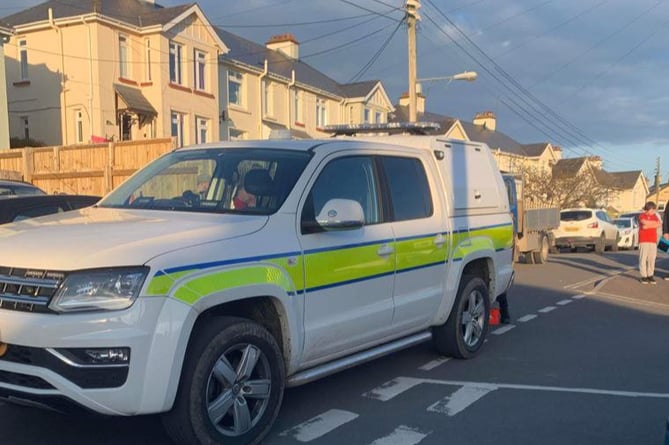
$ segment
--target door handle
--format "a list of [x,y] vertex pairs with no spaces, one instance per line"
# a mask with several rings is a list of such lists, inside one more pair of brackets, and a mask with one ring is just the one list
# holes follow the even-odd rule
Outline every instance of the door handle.
[[441,234],[439,234],[435,237],[434,242],[434,243],[437,248],[441,248],[445,243],[446,242],[446,238]]
[[383,244],[377,251],[377,255],[383,257],[384,257],[388,256],[395,252],[393,246],[387,244]]

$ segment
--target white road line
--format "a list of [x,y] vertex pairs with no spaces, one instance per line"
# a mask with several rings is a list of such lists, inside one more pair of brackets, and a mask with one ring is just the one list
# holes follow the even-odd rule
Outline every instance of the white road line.
[[445,358],[441,358],[431,361],[420,367],[417,369],[424,371],[429,371],[449,361],[451,359],[449,358],[443,357]]
[[452,395],[448,396],[427,408],[427,411],[440,413],[450,416],[454,416],[465,409],[490,392],[496,389],[488,386],[484,387],[480,387],[473,385],[465,385],[453,393]]
[[511,330],[517,326],[511,324],[499,328],[494,331],[491,332],[492,334],[497,335],[501,335]]
[[558,308],[554,307],[555,306],[548,306],[538,310],[538,312],[543,313],[548,313]]
[[357,418],[358,414],[347,411],[332,409],[317,416],[305,422],[295,426],[281,433],[280,436],[289,436],[301,442],[308,442],[321,437],[341,426]]
[[557,305],[564,306],[573,302],[573,300],[571,299],[566,299],[559,301],[556,303]]
[[518,321],[524,323],[532,320],[538,317],[534,314],[529,314],[519,318]]
[[421,383],[454,386],[474,386],[480,388],[487,388],[491,390],[502,389],[509,389],[535,391],[554,392],[571,393],[637,398],[648,398],[665,399],[669,400],[669,393],[659,393],[645,392],[625,391],[588,388],[563,387],[532,385],[476,382],[468,381],[458,381],[431,379],[422,379]]
[[577,295],[570,297],[574,300],[578,300],[586,298],[586,295],[580,294],[582,295]]
[[377,439],[369,445],[415,445],[422,441],[430,433],[425,433],[413,428],[402,425],[397,428],[390,435]]
[[422,379],[407,377],[398,377],[370,391],[361,395],[364,397],[370,398],[382,401],[388,401],[402,393],[422,383]]

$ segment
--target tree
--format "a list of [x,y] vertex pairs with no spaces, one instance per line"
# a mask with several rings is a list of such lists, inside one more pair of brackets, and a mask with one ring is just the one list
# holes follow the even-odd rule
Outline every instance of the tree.
[[527,168],[522,171],[525,186],[524,195],[527,204],[534,207],[558,207],[562,209],[578,207],[606,207],[612,190],[598,182],[594,173],[590,168],[584,169],[574,175],[555,175],[549,170],[534,168]]

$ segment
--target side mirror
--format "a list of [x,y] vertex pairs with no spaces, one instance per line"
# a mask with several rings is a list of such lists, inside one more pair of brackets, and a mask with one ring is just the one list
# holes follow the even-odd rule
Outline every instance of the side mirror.
[[347,199],[331,199],[325,204],[320,212],[316,217],[317,224],[323,229],[329,231],[358,229],[363,226],[365,220],[363,210],[359,202]]

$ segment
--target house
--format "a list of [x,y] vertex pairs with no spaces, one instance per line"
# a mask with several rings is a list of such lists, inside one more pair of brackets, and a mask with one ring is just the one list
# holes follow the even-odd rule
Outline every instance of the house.
[[6,75],[4,51],[4,44],[13,34],[13,30],[8,27],[4,26],[0,22],[0,149],[6,149],[10,147],[9,119],[8,116],[8,102],[6,86]]
[[633,171],[613,172],[605,171],[602,160],[599,156],[588,156],[575,158],[563,159],[556,163],[553,169],[553,176],[575,177],[581,174],[591,174],[595,182],[608,191],[608,197],[601,205],[619,212],[639,210],[644,206],[649,190],[646,178],[642,171],[638,170]]
[[659,208],[663,210],[669,200],[669,182],[667,182],[660,185],[657,189],[654,185],[649,187],[649,189],[646,200],[656,202]]
[[215,140],[219,134],[218,87],[218,57],[229,50],[214,31],[198,4],[163,7],[150,0],[102,0],[80,1],[50,0],[2,19],[15,30],[6,47],[10,134],[19,138],[37,140],[49,145],[83,144],[107,140],[131,140],[170,136],[175,137],[178,145]]
[[220,139],[261,139],[269,137],[272,130],[287,130],[296,138],[326,137],[330,134],[321,131],[325,126],[331,124],[374,122],[386,122],[393,107],[381,82],[376,80],[342,85],[300,59],[300,45],[292,34],[277,35],[269,39],[264,46],[224,30],[216,29],[219,37],[231,50],[219,58],[220,70],[219,88],[221,92],[219,103],[221,120]]

